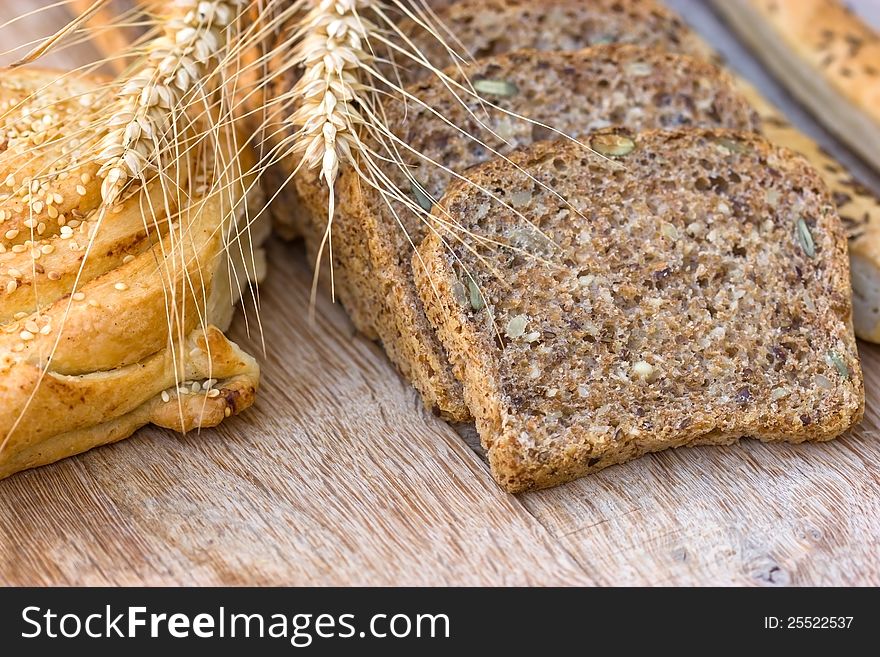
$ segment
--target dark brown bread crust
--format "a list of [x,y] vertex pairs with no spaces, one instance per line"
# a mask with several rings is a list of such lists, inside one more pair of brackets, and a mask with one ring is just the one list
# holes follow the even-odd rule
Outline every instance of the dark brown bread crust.
[[[638,129],[654,127],[721,126],[747,130],[759,128],[757,118],[726,76],[710,64],[692,58],[633,46],[608,45],[571,53],[518,52],[485,60],[466,71],[476,85],[485,80],[510,86],[504,95],[486,95],[486,99],[505,111],[491,109],[474,98],[466,98],[466,108],[438,79],[410,87],[410,92],[425,104],[391,102],[386,106],[388,126],[404,143],[456,173],[501,154],[554,134],[546,128],[515,117],[523,115],[576,137],[613,123]],[[341,297],[361,331],[377,333],[393,361],[420,391],[429,407],[438,408],[441,414],[457,421],[469,418],[458,383],[453,376],[442,349],[426,319],[412,280],[410,256],[425,234],[425,219],[398,203],[390,203],[347,171],[339,180],[339,216],[334,228],[334,254],[338,269],[346,267]],[[387,165],[384,171],[399,189],[412,197],[414,184],[422,185],[432,199],[439,199],[453,175],[409,153],[405,157],[412,180],[397,166]],[[324,189],[301,178],[297,187],[319,222],[312,230],[316,235],[325,218],[319,214],[326,201]],[[458,133],[445,120],[488,143],[488,148]],[[450,70],[450,75],[460,80],[460,73]]]
[[825,184],[803,159],[750,133],[695,130],[645,133],[638,137],[602,135],[591,140],[601,150],[625,154],[606,161],[569,142],[544,142],[513,156],[514,163],[565,196],[566,202],[550,194],[509,163],[497,160],[470,171],[468,179],[497,193],[535,226],[462,181],[451,184],[440,207],[468,231],[515,248],[477,246],[477,255],[455,241],[429,235],[420,248],[415,274],[424,305],[462,381],[496,480],[511,492],[554,485],[648,452],[685,445],[732,443],[742,436],[794,442],[831,439],[850,428],[863,414],[864,390],[852,324],[846,237]]

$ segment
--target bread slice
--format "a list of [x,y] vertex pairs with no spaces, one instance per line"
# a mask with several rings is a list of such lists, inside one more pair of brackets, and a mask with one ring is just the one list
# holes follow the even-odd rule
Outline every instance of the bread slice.
[[[422,25],[408,18],[402,20],[399,27],[415,49],[424,54],[439,70],[477,58],[484,58],[527,49],[554,51],[579,50],[590,46],[613,43],[629,43],[708,58],[711,52],[679,17],[654,0],[542,0],[461,0],[457,2],[430,2],[434,16],[428,18],[459,58],[452,55],[436,37]],[[295,203],[288,210],[288,204],[273,210],[282,235],[305,236],[311,257],[317,252],[317,244],[323,236],[322,226],[315,223],[311,212],[303,212]],[[382,72],[390,81],[406,86],[429,74],[427,70],[398,55],[392,65],[381,66]],[[342,299],[359,329],[366,330],[358,320],[361,311],[355,299],[347,299],[343,290]],[[346,262],[334,262],[338,283],[344,288],[347,279]],[[320,186],[314,172],[304,172],[300,177],[310,186]],[[290,88],[293,81],[288,73],[279,76],[280,87]],[[283,43],[290,35],[282,33],[278,42]]]
[[[438,79],[412,86],[409,91],[424,104],[391,102],[385,108],[389,130],[430,160],[458,172],[516,148],[553,135],[549,129],[515,117],[524,115],[576,137],[611,124],[623,124],[637,128],[690,126],[721,126],[746,130],[757,129],[757,119],[745,101],[734,90],[729,79],[710,64],[693,58],[632,46],[607,45],[572,53],[519,52],[483,60],[465,72],[478,88],[501,87],[502,94],[485,96],[505,111],[481,105],[479,98],[468,98],[465,106]],[[338,218],[334,226],[334,258],[345,271],[346,285],[340,295],[361,330],[378,334],[391,359],[420,391],[427,405],[450,419],[463,420],[469,416],[458,383],[453,376],[442,349],[426,319],[412,281],[410,257],[425,233],[425,218],[397,203],[388,203],[378,191],[363,184],[348,171],[339,180]],[[407,173],[393,163],[383,167],[395,186],[425,203],[440,198],[453,175],[411,153],[405,155]],[[319,224],[313,230],[317,234],[324,223],[325,190],[301,178],[297,188]],[[456,132],[450,123],[483,141],[489,148]],[[482,127],[475,117],[483,117]]]
[[[472,59],[496,56],[519,50],[534,49],[544,51],[576,51],[590,46],[614,43],[628,43],[711,59],[711,52],[680,18],[654,0],[509,0],[461,0],[457,2],[429,2],[436,18],[430,19],[459,57],[470,63]],[[411,19],[403,18],[399,26],[414,48],[421,52],[439,69],[461,63],[461,59],[454,57],[430,31]],[[305,236],[308,247],[324,230],[311,221],[313,213],[288,210],[286,206],[275,211],[282,235]],[[397,55],[394,65],[381,66],[382,72],[390,81],[406,86],[427,75],[427,70]],[[279,91],[290,89],[295,80],[289,72],[278,76]],[[315,172],[303,172],[300,176],[307,186],[320,187]],[[337,280],[345,284],[346,262],[334,262]],[[343,296],[343,300],[359,327],[357,304]],[[282,32],[277,43],[283,43],[290,35]],[[280,131],[276,138],[281,139],[288,134]],[[280,61],[275,69],[284,69]],[[289,162],[291,171],[297,162]],[[325,219],[322,205],[320,219]]]
[[[437,23],[443,26],[439,31],[449,46],[465,61],[481,59],[524,49],[547,51],[571,51],[602,44],[621,43],[651,47],[708,58],[709,51],[703,43],[687,26],[682,19],[653,0],[497,0],[461,0],[436,10]],[[414,21],[405,19],[400,27],[409,37],[413,46],[439,69],[456,64],[456,58],[436,36]],[[400,78],[406,83],[431,75],[426,69],[398,58]]]
[[[632,41],[670,51],[698,55],[714,61],[718,58],[709,45],[688,29],[680,18],[653,0],[546,0],[539,3],[534,0],[462,0],[456,3],[430,2],[443,23],[450,28],[443,33],[454,35],[457,49],[485,55],[531,47],[557,50],[613,41]],[[751,85],[741,78],[735,78],[740,91],[755,108],[771,141],[803,154],[821,174],[832,191],[841,216],[850,230],[854,290],[856,297],[856,331],[860,338],[880,343],[880,230],[874,227],[880,219],[880,199],[855,181],[849,172],[794,126]],[[325,225],[313,221],[316,212],[293,199],[273,205],[274,215],[281,232],[289,236],[305,236],[313,260]],[[371,339],[377,337],[370,325],[369,304],[364,305],[349,289],[347,260],[336,258],[334,264],[339,295],[358,328]],[[440,62],[450,61],[449,55],[430,34],[405,19],[401,27],[423,52],[441,57]],[[417,78],[423,74],[418,67],[400,68],[401,79]],[[315,176],[306,171],[302,176],[303,184],[314,189],[320,186]],[[319,206],[318,218],[325,219],[323,207]],[[288,162],[285,166],[292,170],[297,162]],[[718,3],[723,10],[733,3]],[[564,38],[549,38],[562,33]]]
[[[461,379],[496,480],[511,493],[554,485],[651,451],[693,444],[728,444],[743,436],[794,442],[831,439],[858,422],[864,408],[863,382],[852,328],[846,237],[824,183],[803,159],[750,133],[697,130],[597,134],[590,142],[605,160],[570,142],[542,142],[511,157],[514,163],[565,198],[555,197],[508,162],[494,161],[470,171],[469,183],[454,182],[439,206],[472,234],[503,247],[431,233],[419,249],[414,272],[425,307]],[[474,184],[496,191],[507,207],[475,190]]]

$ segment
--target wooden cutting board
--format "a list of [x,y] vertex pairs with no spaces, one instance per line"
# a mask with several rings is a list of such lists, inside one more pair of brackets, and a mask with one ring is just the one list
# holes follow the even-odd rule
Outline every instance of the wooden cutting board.
[[[764,445],[747,441],[736,447],[681,449],[647,457],[552,490],[512,497],[496,488],[482,459],[455,430],[425,412],[413,391],[399,378],[378,347],[357,336],[340,307],[320,298],[314,324],[308,321],[310,270],[299,246],[274,243],[270,249],[270,277],[260,290],[261,312],[237,319],[232,335],[252,353],[264,353],[263,387],[256,407],[218,428],[180,437],[164,430],[146,429],[127,441],[0,481],[0,584],[401,584],[544,584],[696,584],[817,585],[880,584],[880,348],[861,344],[868,396],[866,419],[852,434],[825,445]],[[766,80],[699,2],[682,2],[690,18],[800,124],[805,118]],[[48,32],[66,18],[60,8],[5,32],[23,41]],[[0,22],[47,3],[40,0],[13,0],[0,5]],[[86,46],[55,55],[53,64],[71,67],[95,56]],[[810,123],[801,124],[828,145],[832,143]],[[861,171],[863,179],[880,191],[877,179]]]

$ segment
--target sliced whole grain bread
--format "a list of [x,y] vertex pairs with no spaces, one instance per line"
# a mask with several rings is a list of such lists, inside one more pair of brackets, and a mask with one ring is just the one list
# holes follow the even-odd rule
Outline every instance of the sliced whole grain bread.
[[[655,0],[520,0],[462,0],[454,3],[432,1],[428,3],[445,28],[442,33],[459,54],[482,57],[526,49],[558,51],[582,49],[594,45],[613,43],[630,43],[711,59],[712,55],[703,42],[693,34],[681,19]],[[273,205],[273,217],[281,233],[287,237],[304,236],[311,262],[315,261],[326,227],[326,192],[315,171],[301,171],[297,177],[295,193],[283,192],[284,202]],[[358,330],[371,339],[378,338],[372,322],[374,299],[364,299],[364,290],[354,290],[350,281],[372,276],[369,261],[356,244],[354,252],[342,254],[339,235],[352,227],[346,216],[336,216],[333,265],[335,290]],[[438,68],[454,59],[430,33],[403,16],[399,27],[423,53],[438,57]],[[425,71],[397,59],[402,66],[397,74],[385,69],[388,79],[406,84]],[[443,413],[459,420],[467,417],[466,409],[456,402],[454,409],[445,409]],[[428,395],[426,399],[429,406],[438,406]],[[298,163],[291,161],[286,167],[292,171]],[[399,364],[402,359],[392,353],[392,360]],[[394,352],[394,345],[384,345],[389,352]],[[277,139],[282,139],[286,133],[278,132]]]
[[[548,51],[569,51],[610,43],[625,43],[711,58],[705,45],[686,25],[682,19],[653,0],[461,0],[436,10],[437,30],[455,53],[450,53],[446,45],[416,21],[404,19],[399,28],[407,34],[414,47],[439,68],[525,49]],[[427,69],[397,58],[400,80],[411,82],[430,75]]]
[[[714,55],[680,18],[655,0],[544,0],[461,0],[453,3],[429,3],[436,18],[429,19],[434,26],[441,24],[441,34],[460,59],[451,54],[430,32],[417,22],[402,16],[399,27],[413,45],[441,69],[475,58],[483,58],[520,50],[572,51],[603,44],[626,43],[686,54],[712,60]],[[277,219],[283,234],[305,236],[308,245],[314,243],[323,230],[316,228],[313,212],[302,212],[278,210]],[[379,65],[389,81],[407,85],[426,75],[426,70],[397,56],[395,69]],[[299,177],[313,194],[320,185],[316,173],[305,171]],[[290,71],[278,78],[279,94],[291,87],[295,77]],[[346,277],[346,262],[333,262],[339,279]],[[290,36],[284,31],[277,42],[284,43]],[[288,134],[281,130],[275,139],[283,139]]]
[[462,181],[451,184],[440,205],[466,230],[506,246],[478,246],[473,253],[454,240],[430,234],[420,247],[414,270],[425,308],[461,378],[496,480],[511,492],[554,485],[651,451],[692,444],[728,444],[744,436],[794,442],[831,439],[851,427],[863,414],[863,383],[852,326],[846,236],[824,182],[806,161],[752,133],[697,130],[599,134],[591,137],[595,149],[610,156],[605,161],[568,142],[543,142],[512,156],[513,162],[566,198],[560,201],[510,163],[497,160],[469,171],[469,180],[500,193],[508,208]]
[[[577,52],[561,53],[519,52],[482,60],[465,73],[487,100],[501,108],[497,110],[470,96],[463,104],[437,79],[412,86],[409,91],[423,103],[391,101],[385,106],[389,129],[418,153],[458,173],[514,149],[555,135],[545,127],[516,117],[524,115],[576,137],[612,124],[626,125],[636,130],[655,127],[718,126],[747,130],[758,129],[756,116],[734,89],[728,77],[708,63],[692,58],[634,46],[604,45]],[[450,419],[463,420],[469,416],[459,386],[424,314],[411,275],[411,254],[425,235],[425,218],[398,202],[391,202],[349,172],[342,173],[339,183],[338,219],[334,227],[334,259],[347,270],[340,295],[361,330],[378,335],[391,358],[419,391],[428,405]],[[454,175],[411,152],[404,155],[407,170],[390,163],[383,168],[395,186],[427,208],[441,196]],[[326,202],[324,189],[300,179],[298,190],[318,223],[314,228],[316,235],[326,218],[320,213]],[[449,123],[484,141],[485,146],[457,132]],[[460,74],[450,69],[450,75],[460,80]]]

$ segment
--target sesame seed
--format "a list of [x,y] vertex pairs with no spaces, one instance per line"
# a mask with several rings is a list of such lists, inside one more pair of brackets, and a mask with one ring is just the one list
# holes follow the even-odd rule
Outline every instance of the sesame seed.
[[31,206],[35,214],[40,214],[42,211],[44,207],[44,203],[38,200],[33,202],[32,206]]
[[22,272],[16,268],[10,268],[7,270],[7,274],[12,278],[22,278]]
[[64,199],[62,195],[59,193],[54,193],[53,198],[54,202],[58,205],[62,204]]
[[123,264],[127,264],[131,262],[135,259],[135,255],[129,254],[125,256],[124,257],[122,261]]
[[119,282],[114,285],[115,290],[124,291],[128,289],[128,285],[122,282]]
[[12,188],[16,186],[16,181],[14,175],[10,174],[6,177],[5,181],[5,186]]
[[57,281],[61,279],[61,274],[55,271],[50,271],[46,274],[48,279],[53,281]]
[[29,331],[25,330],[24,330],[20,332],[19,337],[24,341],[29,341],[34,339],[34,334]]
[[[69,225],[65,225],[60,228],[60,235],[62,239],[70,239],[73,235],[73,229]],[[8,238],[11,239],[13,238]]]
[[170,396],[168,392],[163,390],[161,393],[161,398],[163,402],[168,403],[170,400]]
[[6,290],[7,294],[12,294],[17,289],[18,285],[17,281],[15,280],[11,280],[7,282],[6,286]]
[[224,410],[224,414],[227,418],[231,416],[232,414],[232,410],[230,407],[226,407]]
[[47,212],[48,216],[52,219],[56,219],[59,215],[59,212],[56,207],[52,206],[47,207]]
[[80,196],[84,196],[88,193],[87,192],[86,188],[82,185],[77,185],[76,187],[76,191]]
[[207,393],[207,397],[211,398],[215,398],[219,396],[220,394],[220,390],[215,388],[211,388]]
[[43,335],[49,335],[51,332],[51,324],[47,324],[40,329],[40,333]]
[[15,239],[18,235],[20,230],[16,229],[11,229],[7,231],[6,230],[5,237],[7,240],[11,240]]
[[51,254],[54,250],[54,246],[51,244],[45,244],[40,247],[43,254]]
[[25,329],[30,332],[35,334],[39,332],[40,329],[37,323],[33,320],[28,320],[25,324]]
[[75,292],[72,296],[73,300],[77,301],[81,301],[86,298],[84,293],[80,291],[81,292]]

